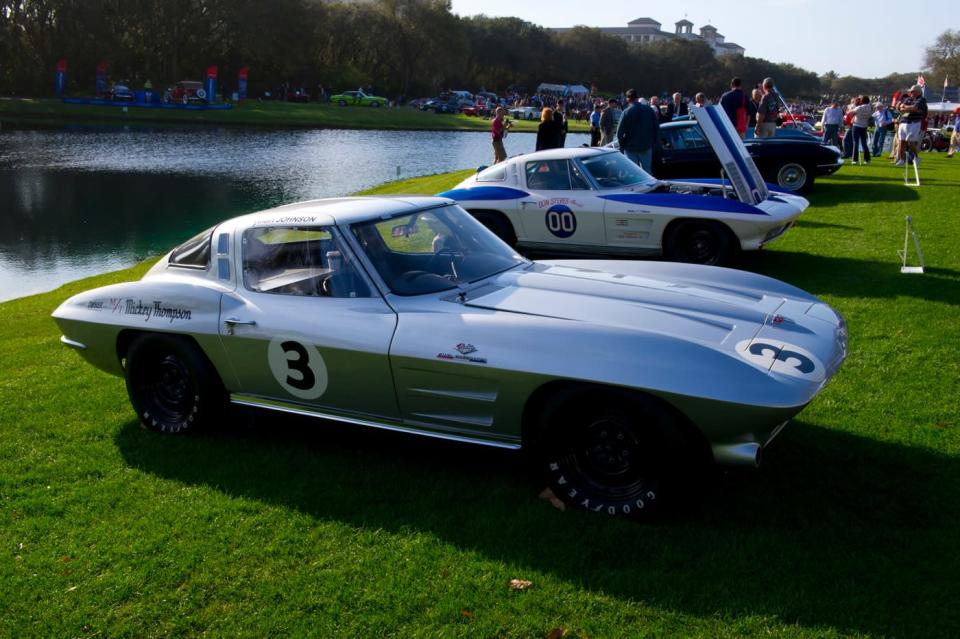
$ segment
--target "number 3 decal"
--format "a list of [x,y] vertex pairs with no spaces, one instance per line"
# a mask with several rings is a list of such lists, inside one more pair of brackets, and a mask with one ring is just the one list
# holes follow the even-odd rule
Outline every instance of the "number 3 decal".
[[302,343],[294,339],[280,336],[273,339],[268,348],[268,361],[273,376],[287,392],[296,397],[309,400],[322,396],[326,390],[328,382],[328,374],[323,358],[313,345]]

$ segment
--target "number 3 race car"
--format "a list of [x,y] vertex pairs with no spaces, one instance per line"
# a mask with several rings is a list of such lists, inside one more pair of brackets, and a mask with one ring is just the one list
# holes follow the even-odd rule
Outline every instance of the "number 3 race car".
[[517,156],[481,171],[440,196],[451,197],[509,245],[532,250],[623,255],[662,255],[672,261],[717,265],[730,262],[740,250],[756,250],[786,232],[809,204],[805,198],[782,191],[771,192],[725,113],[717,107],[694,108],[694,112],[723,167],[731,185],[718,178],[659,181],[617,151],[606,147],[555,149]]
[[766,443],[822,389],[846,356],[846,327],[840,315],[811,295],[779,281],[749,273],[700,265],[611,261],[530,261],[518,255],[455,203],[441,197],[319,199],[231,219],[193,238],[163,257],[140,281],[102,287],[69,298],[52,314],[64,334],[60,340],[101,370],[124,377],[132,405],[145,428],[167,433],[188,433],[223,416],[228,402],[408,433],[511,449],[530,447],[557,495],[574,506],[632,518],[650,511],[699,466],[712,463],[755,466]]

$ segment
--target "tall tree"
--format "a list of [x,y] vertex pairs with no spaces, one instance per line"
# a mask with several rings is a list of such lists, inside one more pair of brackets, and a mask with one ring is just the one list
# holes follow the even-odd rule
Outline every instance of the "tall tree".
[[960,31],[948,29],[938,36],[934,44],[926,49],[925,56],[925,68],[931,71],[934,77],[941,79],[945,76],[949,76],[955,84],[960,82]]

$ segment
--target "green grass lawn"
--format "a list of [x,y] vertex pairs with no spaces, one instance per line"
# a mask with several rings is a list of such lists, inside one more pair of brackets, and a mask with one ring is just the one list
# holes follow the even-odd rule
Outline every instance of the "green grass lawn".
[[[902,172],[880,161],[869,167],[848,166],[816,186],[800,225],[740,266],[783,279],[822,297],[847,317],[851,352],[841,373],[771,446],[760,471],[719,473],[698,505],[653,524],[631,524],[579,512],[562,513],[536,497],[539,489],[516,455],[269,415],[240,415],[233,430],[186,438],[159,436],[139,428],[120,379],[96,371],[60,343],[50,313],[65,297],[88,288],[140,276],[147,265],[70,284],[55,291],[0,304],[0,544],[0,635],[11,637],[300,636],[325,637],[549,637],[604,637],[960,637],[960,247],[960,161],[925,153],[921,188],[903,186]],[[928,274],[900,275],[896,250],[902,247],[906,214],[921,233]],[[424,193],[452,186],[464,173],[423,179]],[[513,578],[532,581],[527,590],[509,589]],[[410,193],[419,187],[409,180],[391,188]]]
[[[298,104],[275,101],[261,102],[249,100],[228,110],[177,110],[135,107],[103,106],[65,104],[61,100],[45,99],[0,99],[0,120],[29,125],[44,124],[55,126],[77,123],[101,123],[143,125],[154,124],[174,126],[197,124],[232,126],[334,128],[396,130],[435,130],[490,131],[490,119],[459,114],[436,114],[408,108],[341,107],[331,104]],[[514,131],[536,132],[539,122],[514,120]],[[569,126],[571,132],[589,132],[588,122],[570,121]]]

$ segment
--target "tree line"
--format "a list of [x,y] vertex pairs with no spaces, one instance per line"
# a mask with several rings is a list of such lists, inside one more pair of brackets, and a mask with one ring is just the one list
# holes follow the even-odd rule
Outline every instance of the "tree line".
[[97,63],[108,62],[110,79],[139,86],[148,79],[156,86],[184,79],[202,79],[209,64],[219,66],[221,86],[233,90],[238,68],[248,66],[250,96],[286,83],[312,91],[318,85],[340,90],[372,85],[379,95],[417,97],[436,94],[442,88],[486,89],[500,92],[519,86],[531,91],[541,82],[578,83],[612,94],[632,86],[645,95],[679,91],[688,96],[700,91],[714,97],[728,88],[730,77],[741,76],[748,86],[771,75],[784,95],[812,98],[832,90],[836,80],[794,66],[751,57],[716,57],[704,42],[679,39],[640,47],[583,26],[559,34],[516,18],[460,17],[452,14],[448,0],[270,0],[0,0],[0,94],[37,97],[51,95],[53,69],[60,58],[69,61],[67,92],[91,93]]

